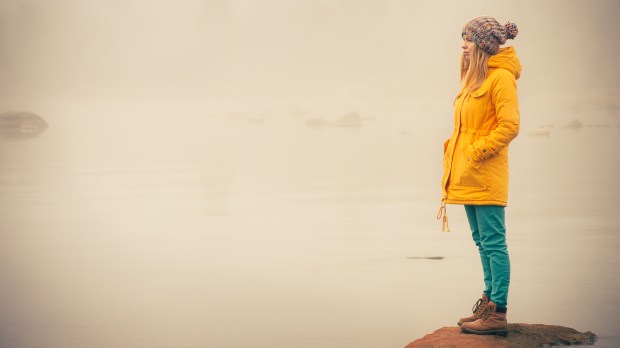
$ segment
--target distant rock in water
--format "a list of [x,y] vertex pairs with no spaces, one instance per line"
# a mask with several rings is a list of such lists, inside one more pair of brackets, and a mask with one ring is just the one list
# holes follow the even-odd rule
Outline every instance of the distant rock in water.
[[321,129],[327,127],[357,128],[362,127],[363,120],[361,116],[356,112],[350,112],[345,114],[338,118],[335,122],[331,122],[323,118],[314,118],[308,119],[305,123],[308,127],[316,129]]
[[479,335],[463,333],[459,327],[444,327],[409,344],[405,348],[451,347],[468,348],[493,348],[497,347],[518,348],[547,347],[573,345],[593,345],[597,339],[596,335],[590,332],[581,333],[571,328],[551,325],[531,324],[520,324],[508,324],[508,336],[504,337],[492,335]]
[[355,128],[363,126],[362,125],[362,119],[360,115],[356,112],[350,112],[346,114],[345,114],[338,119],[335,124],[336,126],[343,127]]
[[249,117],[245,119],[248,124],[255,125],[261,125],[265,123],[265,121],[263,118],[257,117]]
[[565,125],[565,128],[569,128],[577,130],[582,128],[583,126],[583,124],[577,119],[574,120],[570,122]]
[[47,122],[42,118],[34,113],[26,112],[18,112],[12,111],[8,112],[0,113],[0,137],[10,139],[27,139],[35,137],[44,132],[48,127]]
[[316,129],[321,129],[330,125],[330,123],[324,119],[322,118],[311,118],[313,119],[308,119],[305,123],[308,127]]
[[539,128],[532,130],[528,132],[528,135],[533,136],[544,136],[548,137],[550,134],[551,129],[547,127],[539,127]]

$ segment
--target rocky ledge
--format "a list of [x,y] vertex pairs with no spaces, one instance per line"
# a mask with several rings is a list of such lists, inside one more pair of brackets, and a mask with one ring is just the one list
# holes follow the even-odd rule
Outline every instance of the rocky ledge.
[[409,344],[404,348],[469,348],[499,348],[503,347],[516,348],[548,347],[559,346],[582,345],[593,345],[597,338],[596,335],[590,332],[581,333],[571,328],[551,325],[515,323],[507,325],[509,332],[507,337],[503,337],[492,335],[476,335],[463,333],[459,327],[444,327]]

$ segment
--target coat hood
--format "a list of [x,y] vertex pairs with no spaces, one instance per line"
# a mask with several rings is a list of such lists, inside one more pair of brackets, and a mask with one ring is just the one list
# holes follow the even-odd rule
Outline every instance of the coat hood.
[[496,54],[491,56],[488,61],[488,67],[491,69],[498,68],[502,68],[512,73],[515,77],[515,79],[519,79],[522,69],[522,67],[515,50],[514,47],[507,47],[502,49]]

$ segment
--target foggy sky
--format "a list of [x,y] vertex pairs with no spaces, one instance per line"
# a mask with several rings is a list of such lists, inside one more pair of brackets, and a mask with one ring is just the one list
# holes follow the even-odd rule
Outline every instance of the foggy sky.
[[[524,131],[554,122],[595,117],[586,103],[561,104],[547,97],[562,94],[565,99],[603,94],[614,98],[614,112],[597,111],[599,118],[614,126],[580,133],[558,126],[550,140],[523,136],[511,151],[511,183],[516,201],[513,225],[522,243],[512,244],[526,281],[515,282],[524,317],[532,313],[584,323],[605,338],[618,317],[614,301],[619,278],[614,276],[617,208],[613,183],[619,171],[618,158],[606,150],[619,148],[616,133],[620,88],[618,69],[620,2],[612,0],[470,0],[0,0],[0,110],[28,110],[41,114],[51,127],[38,141],[2,143],[4,261],[0,263],[2,321],[0,343],[21,341],[49,347],[97,347],[82,343],[98,341],[99,347],[189,345],[191,339],[258,347],[256,340],[270,335],[290,342],[306,336],[310,345],[324,339],[338,346],[349,334],[363,342],[367,334],[377,340],[408,338],[415,325],[401,298],[424,304],[442,288],[448,309],[468,293],[453,291],[453,284],[433,283],[439,269],[430,267],[421,279],[412,276],[403,256],[440,250],[454,266],[468,265],[458,243],[427,243],[440,231],[434,217],[440,198],[441,144],[452,132],[452,99],[457,91],[462,26],[473,16],[488,15],[519,25],[515,46],[524,68],[518,84]],[[247,99],[330,99],[341,103],[333,109],[292,104],[280,113],[242,103]],[[360,112],[366,124],[359,133],[350,129],[308,130],[307,118],[333,120],[350,111]],[[178,104],[180,98],[199,100],[233,99],[218,109]],[[364,100],[395,97],[415,102],[396,106],[360,107]],[[578,297],[591,312],[568,313],[564,303]],[[434,324],[441,313],[423,308],[421,322]],[[453,209],[451,224],[465,230],[465,217]],[[468,238],[466,234],[453,232],[452,239]],[[591,297],[593,285],[603,294]]]
[[414,98],[452,95],[458,84],[458,63],[461,28],[468,19],[480,15],[492,15],[502,22],[510,21],[519,24],[520,34],[513,43],[525,67],[520,84],[524,96],[567,91],[620,89],[616,60],[620,45],[616,37],[620,24],[614,17],[620,8],[619,2],[608,0],[584,1],[471,1],[466,4],[459,1],[355,0],[158,0],[105,1],[89,0],[4,0],[0,5],[0,77],[5,94],[53,95],[57,96],[136,95],[245,96],[402,96]]

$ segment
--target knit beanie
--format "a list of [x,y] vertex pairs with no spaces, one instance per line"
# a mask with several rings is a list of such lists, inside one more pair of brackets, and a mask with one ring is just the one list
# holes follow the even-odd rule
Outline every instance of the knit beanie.
[[476,43],[484,51],[491,55],[497,54],[499,50],[499,46],[505,43],[507,39],[514,39],[518,33],[518,29],[516,24],[508,22],[503,26],[498,23],[494,18],[487,16],[481,16],[471,20],[463,27],[462,36],[463,38]]

